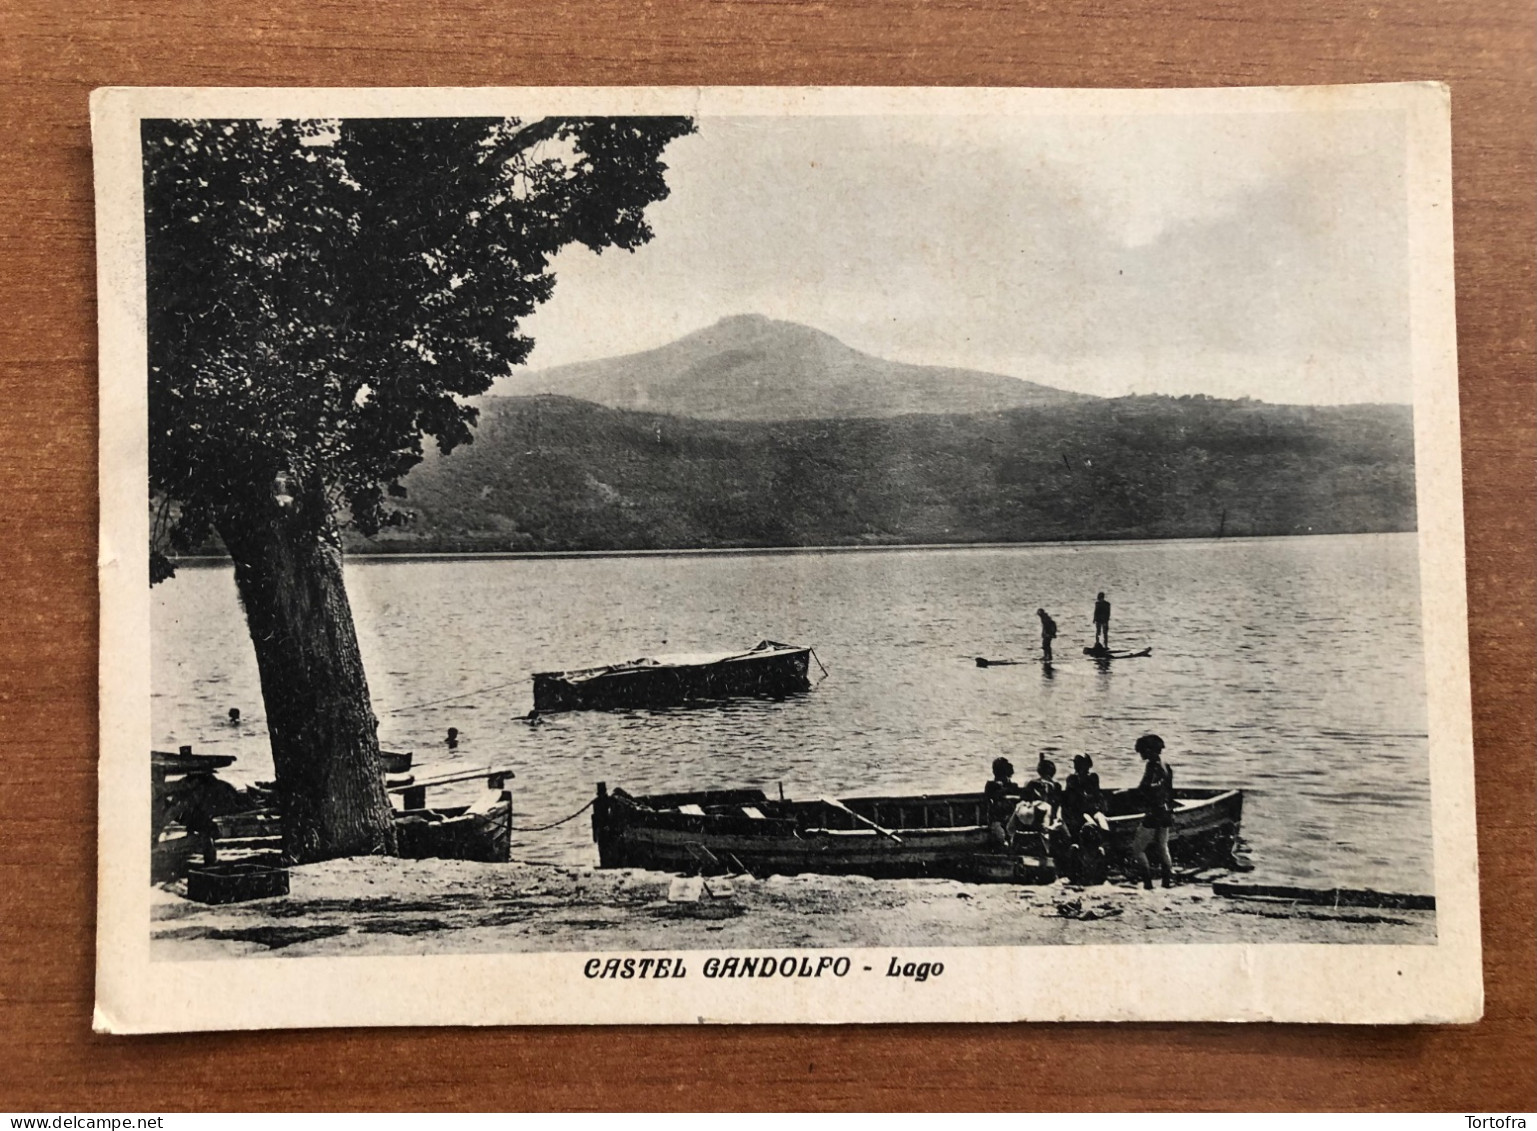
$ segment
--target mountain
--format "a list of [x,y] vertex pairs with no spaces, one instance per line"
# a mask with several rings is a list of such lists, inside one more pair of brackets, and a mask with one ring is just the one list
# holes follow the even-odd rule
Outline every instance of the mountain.
[[752,315],[730,317],[657,349],[635,354],[517,374],[500,382],[498,391],[513,396],[560,394],[615,408],[682,415],[700,419],[756,421],[894,416],[911,413],[971,413],[1084,400],[1081,395],[993,373],[891,362],[854,350],[826,333],[798,324]]
[[1412,414],[1407,405],[1285,406],[1197,397],[1089,399],[988,413],[766,422],[703,420],[611,409],[569,398],[487,398],[474,442],[445,457],[433,453],[403,482],[414,520],[370,541],[351,536],[348,548],[361,551],[598,550],[1154,538],[1413,530],[1415,512]]

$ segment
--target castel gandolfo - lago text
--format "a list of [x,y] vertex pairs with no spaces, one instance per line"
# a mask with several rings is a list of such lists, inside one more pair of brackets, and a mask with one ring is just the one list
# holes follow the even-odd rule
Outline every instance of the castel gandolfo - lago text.
[[[886,966],[866,965],[856,967],[851,957],[840,955],[791,955],[733,955],[708,957],[696,967],[705,979],[772,978],[843,978],[856,970],[869,975],[878,971],[887,977],[923,982],[943,975],[946,966],[941,962],[914,962],[891,956]],[[585,978],[597,980],[676,979],[690,977],[691,969],[683,956],[667,957],[626,957],[590,958],[582,965]]]

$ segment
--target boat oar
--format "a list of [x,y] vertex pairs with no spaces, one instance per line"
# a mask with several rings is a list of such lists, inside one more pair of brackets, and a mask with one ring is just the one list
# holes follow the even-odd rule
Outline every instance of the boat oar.
[[845,812],[852,816],[858,821],[872,828],[880,834],[889,838],[898,844],[903,844],[902,838],[892,831],[881,826],[851,809],[840,801],[826,797],[819,799],[825,804]]

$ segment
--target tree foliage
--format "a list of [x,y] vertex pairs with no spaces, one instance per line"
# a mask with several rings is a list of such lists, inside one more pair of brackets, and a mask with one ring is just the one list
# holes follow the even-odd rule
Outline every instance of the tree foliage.
[[322,495],[364,533],[390,521],[388,500],[431,436],[445,452],[469,440],[477,411],[463,399],[480,393],[532,349],[517,323],[552,293],[551,257],[566,244],[634,249],[652,237],[643,210],[668,194],[660,155],[668,142],[693,130],[688,118],[636,117],[517,119],[155,120],[143,124],[148,311],[151,490],[166,504],[156,523],[151,580],[170,576],[165,550],[186,551],[250,500]]

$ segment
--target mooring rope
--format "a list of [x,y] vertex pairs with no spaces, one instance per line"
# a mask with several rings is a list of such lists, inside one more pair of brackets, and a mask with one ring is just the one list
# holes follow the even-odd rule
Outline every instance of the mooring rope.
[[816,653],[814,648],[809,650],[813,659],[815,659],[822,673],[822,679],[826,679],[830,674]]
[[458,700],[471,696],[504,689],[522,683],[524,679],[517,679],[502,683],[472,690],[439,699],[388,709],[379,713],[387,715],[403,713]]
[[519,832],[531,832],[548,830],[564,824],[576,818],[595,804],[596,798],[593,798],[578,810],[568,816],[549,824],[531,827],[523,827],[513,826],[510,831]]

